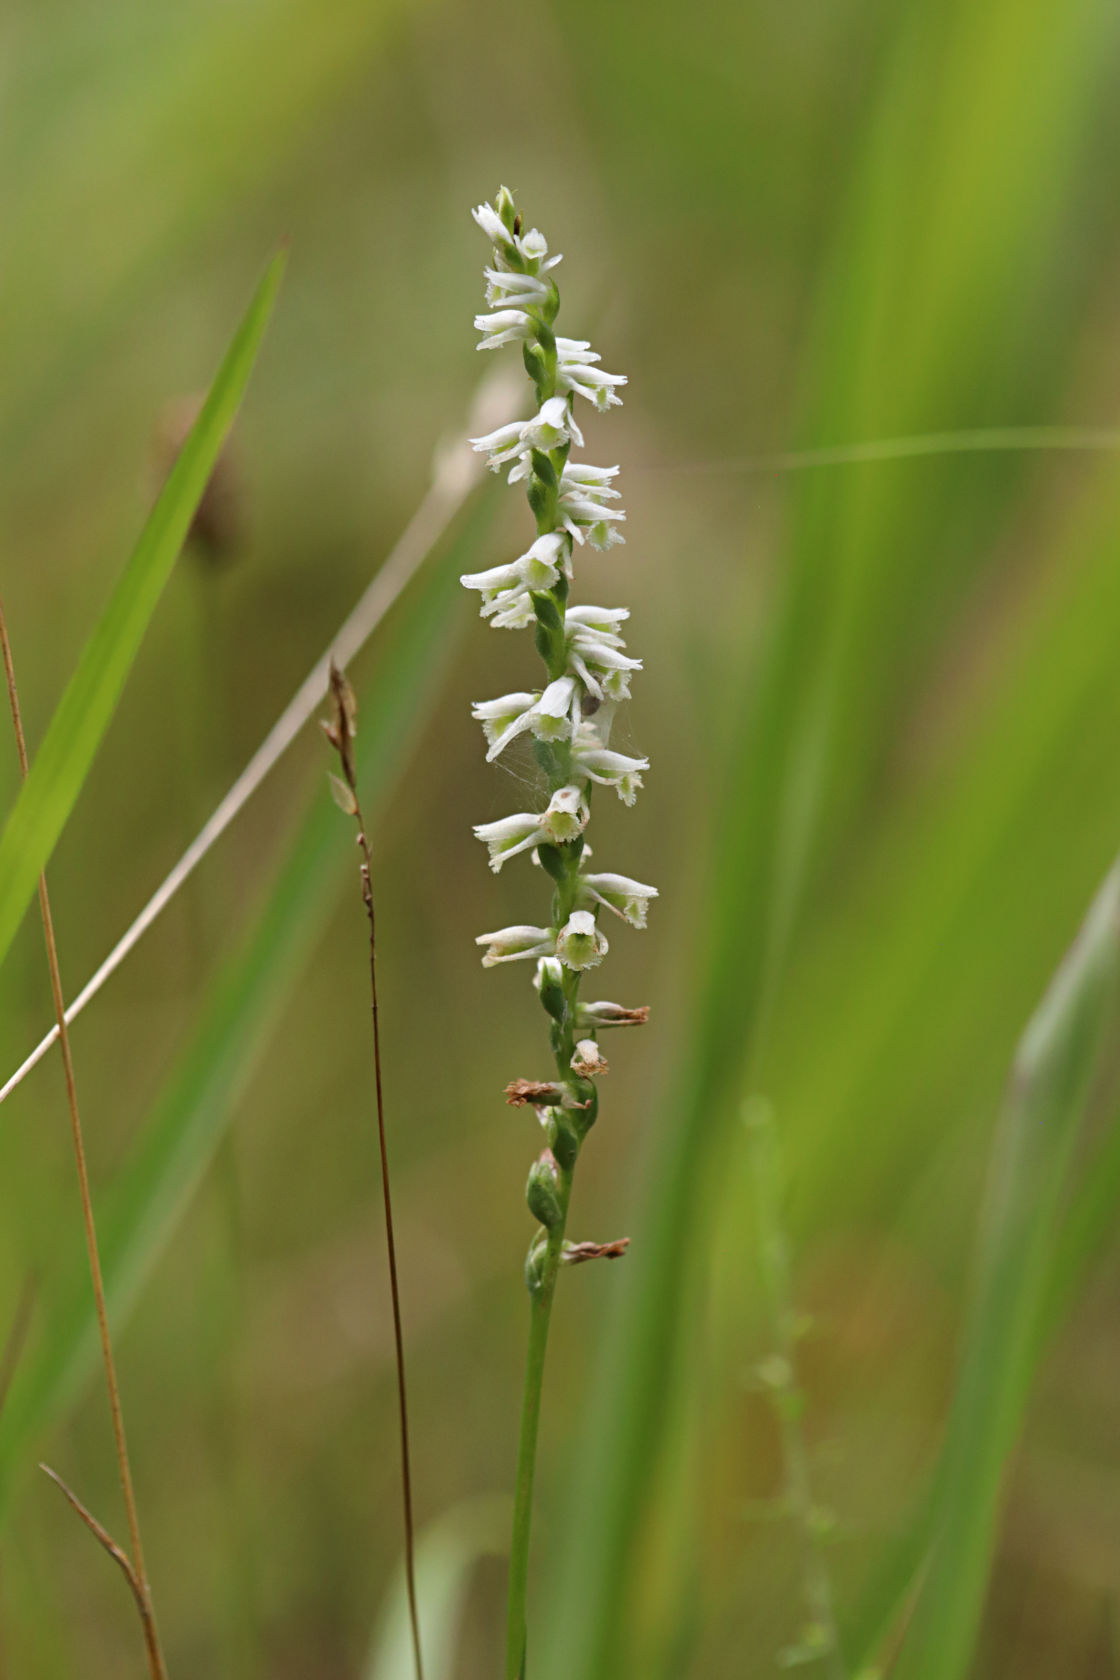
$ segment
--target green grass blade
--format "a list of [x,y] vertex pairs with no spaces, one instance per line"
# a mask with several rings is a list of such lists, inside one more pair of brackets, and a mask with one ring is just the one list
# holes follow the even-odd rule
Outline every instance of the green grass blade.
[[935,1496],[935,1542],[917,1606],[895,1671],[899,1680],[959,1680],[967,1673],[981,1613],[997,1529],[1004,1467],[1022,1415],[1053,1258],[1070,1163],[1107,1027],[1115,1025],[1120,961],[1120,864],[1116,865],[1102,886],[1077,939],[1021,1040],[994,1145],[981,1224],[976,1279]]
[[[508,1544],[509,1500],[499,1497],[484,1497],[463,1502],[429,1525],[418,1539],[416,1566],[425,1680],[453,1680],[457,1670],[458,1643],[472,1570],[484,1557],[504,1555]],[[414,1680],[415,1670],[403,1568],[393,1583],[366,1671],[366,1680]]]
[[[592,1414],[555,1605],[547,1675],[602,1680],[627,1668],[628,1610],[666,1432],[666,1370],[676,1357],[686,1258],[706,1228],[700,1203],[707,1175],[728,1148],[747,1050],[760,1046],[813,869],[843,842],[899,722],[898,699],[928,651],[929,626],[946,620],[977,553],[953,528],[946,464],[889,475],[865,465],[799,484],[773,630],[737,701],[738,739],[719,779],[728,796],[715,818],[706,926],[683,1065],[665,1106],[658,1160]],[[1062,197],[1093,104],[1086,96],[1100,24],[1092,4],[1046,4],[1025,17],[1010,0],[982,8],[921,4],[899,13],[855,186],[822,293],[809,385],[807,444],[938,427],[957,415],[981,416],[992,369],[1034,367],[1023,349],[1037,333],[1043,300],[1015,288],[1032,251],[1055,235]],[[998,518],[1005,482],[993,480],[978,524],[986,532]],[[959,156],[970,157],[967,194],[960,193]]]
[[41,747],[0,837],[0,963],[5,957],[45,865],[73,807],[111,718],[156,606],[177,559],[219,453],[240,405],[270,316],[285,263],[284,252],[273,258],[227,351],[197,419],[54,714]]
[[1040,1340],[1054,1331],[1068,1310],[1089,1265],[1108,1239],[1115,1237],[1117,1213],[1120,1208],[1120,1114],[1114,1113],[1104,1141],[1097,1149],[1072,1200],[1060,1233],[1040,1331]]
[[[168,288],[168,278],[188,274],[215,216],[236,224],[245,205],[270,202],[271,181],[283,179],[296,135],[315,126],[377,71],[379,57],[403,8],[400,0],[382,0],[377,6],[347,0],[327,9],[311,0],[280,0],[275,8],[199,7],[164,14],[157,29],[121,29],[74,18],[62,54],[79,54],[96,101],[74,101],[65,82],[42,82],[33,73],[43,62],[41,40],[52,29],[45,17],[28,15],[27,56],[14,79],[7,131],[6,235],[20,258],[0,275],[0,363],[6,370],[4,415],[0,416],[0,484],[6,483],[48,416],[138,324],[143,329]],[[114,237],[98,238],[110,222]],[[73,251],[83,253],[80,274]]]
[[[1053,1256],[1042,1287],[1040,1305],[1031,1329],[1029,1354],[1019,1363],[1017,1393],[1010,1394],[1004,1413],[1005,1434],[1000,1452],[1011,1453],[1033,1377],[1047,1344],[1066,1315],[1090,1263],[1115,1228],[1116,1209],[1120,1202],[1120,1109],[1113,1079],[1106,1094],[1107,1115],[1100,1117],[1104,1139],[1082,1169],[1053,1241]],[[912,1516],[888,1551],[857,1607],[846,1620],[845,1646],[855,1670],[873,1664],[900,1625],[908,1599],[914,1596],[930,1555],[939,1514],[939,1495],[942,1471],[940,1461],[930,1476]]]
[[[258,918],[211,985],[196,1027],[125,1168],[105,1195],[99,1225],[105,1283],[113,1322],[122,1324],[153,1265],[170,1241],[217,1147],[282,1004],[289,995],[344,872],[353,865],[350,835],[327,791],[325,757],[323,778]],[[456,578],[474,543],[480,515],[476,513],[455,545],[396,608],[372,678],[361,690],[358,766],[369,820],[375,823],[435,695],[461,606]],[[7,1512],[15,1478],[33,1462],[33,1442],[66,1408],[96,1365],[96,1337],[88,1283],[75,1253],[60,1276],[44,1281],[43,1333],[18,1374],[0,1425],[0,1511]]]
[[935,1521],[935,1484],[931,1477],[910,1517],[887,1550],[854,1608],[841,1616],[841,1643],[850,1671],[857,1676],[876,1673],[881,1662],[897,1640],[907,1606],[915,1597],[930,1553]]
[[[800,1228],[812,1229],[821,1217],[851,1221],[920,1178],[932,1151],[952,1141],[955,1117],[991,1103],[1014,1030],[1008,1012],[1023,1012],[1060,943],[1059,921],[1068,923],[1114,842],[1120,804],[1107,771],[1120,703],[1113,648],[1120,629],[1120,589],[1116,588],[1116,492],[1105,474],[1053,539],[1062,560],[1020,624],[1014,657],[1007,657],[948,779],[941,773],[916,800],[905,802],[867,854],[847,908],[799,966],[796,1003],[778,1029],[783,1074],[775,1092],[800,1151]],[[1089,1261],[1112,1229],[1120,1193],[1120,1126],[1101,1113],[1102,1142],[1074,1192],[1060,1232],[1035,1358],[1070,1303]],[[911,1591],[932,1533],[932,1502],[928,1485],[857,1606],[846,1619],[846,1646],[856,1667],[879,1649]],[[1023,884],[1046,875],[1051,890],[1024,916]],[[724,1256],[735,1272],[747,1264],[745,1244]],[[810,1071],[796,1053],[806,1035],[815,1048]],[[850,1138],[860,1125],[859,1161],[851,1157]],[[1089,754],[1077,752],[1090,738],[1100,742]],[[860,939],[860,961],[850,962],[854,940]]]

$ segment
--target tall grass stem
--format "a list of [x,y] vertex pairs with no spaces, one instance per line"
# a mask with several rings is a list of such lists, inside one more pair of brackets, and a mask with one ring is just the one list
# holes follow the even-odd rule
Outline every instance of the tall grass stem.
[[[466,429],[437,453],[431,486],[388,556],[332,640],[192,842],[66,1010],[64,1019],[71,1025],[123,963],[269,775],[316,712],[327,691],[331,661],[345,667],[361,649],[428,556],[483,475],[482,465],[470,447],[467,434],[485,421],[488,412],[509,388],[509,379],[502,375],[481,381]],[[0,1104],[17,1088],[59,1038],[57,1022],[0,1088]]]
[[337,664],[330,664],[329,678],[335,711],[335,723],[324,727],[330,741],[336,746],[357,829],[357,843],[360,853],[361,896],[369,927],[369,967],[376,1112],[396,1367],[402,1487],[405,1575],[416,1676],[416,1680],[424,1680],[415,1572],[415,1537],[403,1329],[384,1105],[377,977],[375,905],[372,888],[372,855],[359,797],[352,745],[356,705],[351,688]]
[[[432,486],[393,550],[324,653],[200,831],[66,1010],[66,1021],[71,1024],[119,968],[270,773],[322,702],[331,657],[344,667],[361,647],[406,585],[476,483],[480,469],[464,437],[439,460]],[[1046,450],[1080,452],[1120,451],[1120,432],[1101,429],[1040,427],[983,429],[912,436],[798,451],[773,452],[706,462],[638,465],[633,471],[656,473],[698,473],[775,472],[960,453]],[[58,1025],[53,1026],[0,1088],[0,1104],[10,1095],[58,1040]]]
[[[114,1354],[112,1346],[73,1061],[66,1018],[57,946],[45,871],[39,875],[38,894],[63,1067],[85,1235],[119,1473],[130,1540],[131,1563],[136,1576],[137,1595],[152,1680],[167,1680],[167,1672],[156,1628],[151,1592],[144,1557]],[[0,646],[22,780],[28,778],[29,764],[10,641],[3,605],[0,600]]]

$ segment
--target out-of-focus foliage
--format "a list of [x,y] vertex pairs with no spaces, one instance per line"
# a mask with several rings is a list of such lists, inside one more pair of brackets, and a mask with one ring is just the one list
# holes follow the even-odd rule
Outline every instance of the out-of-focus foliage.
[[[183,556],[50,868],[64,973],[73,993],[225,791],[424,493],[434,443],[462,418],[481,366],[471,330],[484,251],[467,211],[505,178],[566,259],[563,320],[631,379],[609,441],[623,468],[628,545],[583,566],[588,598],[633,605],[634,742],[654,763],[627,832],[627,867],[662,891],[647,935],[614,940],[612,986],[654,1020],[618,1043],[577,1190],[574,1237],[634,1237],[624,1264],[565,1275],[550,1356],[540,1473],[534,1662],[543,1680],[766,1676],[801,1622],[796,1536],[752,1514],[780,1485],[775,1425],[751,1373],[767,1352],[740,1098],[765,1094],[784,1133],[798,1302],[815,1324],[801,1348],[818,1498],[836,1513],[835,1588],[848,1627],[915,1517],[948,1413],[986,1167],[1011,1050],[1120,841],[1120,459],[1109,454],[982,454],[768,472],[742,470],[757,453],[983,425],[1114,424],[1120,364],[1116,23],[1100,0],[708,5],[192,0],[175,7],[11,0],[0,20],[5,260],[0,276],[2,589],[36,745],[155,492],[168,417],[205,382],[252,279],[281,234],[293,241],[285,292],[228,458],[229,552]],[[392,1378],[377,1215],[361,929],[340,818],[313,893],[289,851],[310,799],[327,802],[324,754],[310,732],[73,1033],[96,1191],[107,1210],[145,1148],[253,919],[322,899],[319,937],[289,944],[268,988],[282,1014],[232,1102],[226,1140],[173,1229],[120,1337],[120,1362],[151,1570],[172,1672],[246,1680],[359,1675],[399,1556]],[[354,671],[372,693],[389,672],[421,718],[376,837],[383,1006],[421,1520],[511,1487],[523,1344],[524,1179],[533,1126],[500,1099],[507,1078],[537,1073],[538,1012],[522,975],[481,973],[472,935],[524,916],[525,874],[490,875],[469,829],[529,794],[527,756],[505,794],[486,766],[467,702],[524,685],[523,647],[482,627],[464,597],[459,652],[419,662],[404,603]],[[1073,1163],[1077,1217],[1059,1227],[1048,1345],[1029,1407],[980,1637],[979,1672],[1027,1679],[1108,1672],[1120,1551],[1110,1176]],[[0,1650],[13,1676],[101,1678],[136,1666],[135,1631],[116,1577],[27,1458],[0,1541]],[[59,1071],[52,1058],[0,1110],[0,1322],[39,1278],[25,1371],[44,1356],[56,1283],[81,1271],[81,1246]],[[50,1421],[50,1458],[109,1526],[120,1526],[104,1396],[92,1385]],[[39,934],[29,916],[0,975],[0,1075],[21,1059],[51,1018]],[[484,1560],[473,1577],[455,1680],[493,1674],[500,1650],[502,1571]],[[502,560],[525,532],[512,504],[493,526],[465,525],[479,567]],[[1107,1103],[1090,1093],[1087,1150],[1109,1146]],[[15,751],[0,752],[2,810],[16,795]]]
[[[0,962],[7,951],[97,752],[163,589],[211,491],[223,448],[233,425],[275,298],[284,261],[279,256],[272,261],[229,348],[196,421],[178,453],[126,567],[101,615],[56,711],[0,837]],[[13,728],[17,724],[13,691]]]

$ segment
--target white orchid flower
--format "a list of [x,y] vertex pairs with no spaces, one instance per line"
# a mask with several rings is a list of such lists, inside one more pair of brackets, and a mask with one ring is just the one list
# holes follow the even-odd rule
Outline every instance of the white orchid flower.
[[636,928],[645,928],[649,900],[659,896],[657,889],[621,875],[610,873],[581,874],[579,881],[581,892],[594,903],[606,907]]
[[567,922],[556,936],[555,947],[556,954],[565,966],[573,970],[582,971],[599,964],[609,949],[607,940],[597,927],[594,917],[589,911],[573,911]]

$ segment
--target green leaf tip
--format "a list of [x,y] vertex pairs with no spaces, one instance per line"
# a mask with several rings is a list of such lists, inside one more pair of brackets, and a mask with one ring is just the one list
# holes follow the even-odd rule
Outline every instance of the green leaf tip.
[[6,956],[40,876],[65,825],[109,725],[156,606],[177,559],[243,397],[275,300],[287,257],[282,249],[269,262],[246,312],[229,345],[206,398],[52,718],[39,751],[0,836],[0,963]]

